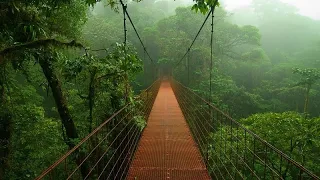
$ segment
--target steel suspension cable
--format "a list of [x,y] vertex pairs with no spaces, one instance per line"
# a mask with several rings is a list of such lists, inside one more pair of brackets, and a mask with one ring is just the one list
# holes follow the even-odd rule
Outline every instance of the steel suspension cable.
[[196,35],[192,42],[187,51],[179,61],[176,65],[175,68],[179,66],[183,60],[185,58],[192,47],[194,43],[198,37],[203,28],[207,21],[212,11],[212,9],[211,9],[205,19],[199,30]]
[[127,7],[127,5],[122,4],[123,12],[123,16],[124,20],[123,18],[124,23],[123,21],[124,27],[124,45],[126,45],[127,41],[127,35],[126,20],[126,14],[125,14]]
[[[132,144],[128,143],[130,142],[132,138],[135,139],[136,139],[136,137],[140,134],[136,132],[139,132],[139,127],[138,129],[137,125],[133,131],[134,136],[130,136],[129,139],[129,140],[125,145],[125,146],[121,152],[120,156],[117,158],[116,163],[118,163],[118,161],[122,158],[120,157],[124,154],[122,153],[125,153],[125,148],[126,150],[127,146],[130,146],[130,148]],[[104,172],[108,164],[109,163],[107,163],[104,168],[103,171]],[[114,171],[115,167],[114,165],[111,170],[112,171]],[[119,171],[121,168],[119,168],[117,172],[116,176],[118,175]],[[108,174],[110,175],[106,178],[109,179],[110,179],[111,174]],[[123,163],[122,162],[120,167],[122,167]],[[131,127],[129,131],[132,131],[130,130],[134,127]],[[125,135],[127,136],[130,134],[128,133]],[[99,176],[100,178],[103,173],[100,173],[102,174]],[[120,142],[123,143],[124,143],[124,141]],[[117,149],[118,151],[118,148]],[[114,154],[115,156],[115,153]],[[127,157],[127,154],[126,155]]]
[[190,49],[188,49],[187,63],[187,67],[188,69],[187,68],[188,82],[188,86],[190,86]]
[[[203,136],[204,137],[199,137],[201,138],[205,137],[205,135],[203,131],[202,132],[203,128],[208,134],[208,130],[205,128],[212,125],[205,121],[207,124],[208,125],[204,125],[202,121],[200,120],[198,114],[202,115],[202,113],[195,114],[190,111],[193,118],[194,118],[198,119],[201,125],[201,126],[196,122],[195,122],[197,127],[200,127],[198,128],[202,130],[200,131]],[[223,166],[223,167],[231,178],[233,179],[231,174],[223,161],[223,160],[219,159],[221,158],[219,156],[218,158],[220,162]],[[187,97],[189,98],[184,97],[185,100],[186,98],[187,104],[192,104],[192,102],[190,102],[190,97]],[[222,153],[226,156],[226,160],[227,158],[230,162],[230,160],[225,152]],[[243,163],[252,171],[248,165],[244,162]],[[254,172],[255,177],[259,179],[259,178]],[[224,137],[223,139],[225,143],[227,141]],[[208,164],[210,168],[214,168],[209,164]],[[200,142],[201,140],[202,144],[204,144],[202,140],[200,138]],[[195,132],[195,133],[199,133],[196,129]],[[207,112],[205,112],[209,115],[211,113]],[[239,175],[241,176],[239,171],[237,170]],[[235,167],[235,166],[232,162],[233,167]],[[196,107],[195,109],[198,111],[198,110]],[[219,168],[218,170],[220,171]],[[183,92],[182,94],[184,94]],[[191,122],[192,124],[192,121]],[[197,137],[196,138],[197,140]],[[201,148],[201,145],[200,146]]]
[[[120,135],[125,129],[123,128],[118,134],[115,138],[109,145],[105,151],[95,164],[91,167],[91,169],[88,173],[86,177],[83,179],[87,179],[90,175],[94,169],[105,155],[111,147],[115,142],[118,137],[120,137]],[[125,118],[129,116],[128,115],[132,113],[132,111],[131,111],[125,115],[109,132],[105,137],[104,139],[103,137],[103,141],[108,137],[111,132],[116,129],[116,126],[117,128],[119,124],[120,125],[124,120],[125,122]],[[73,177],[72,176],[75,171],[68,177],[68,179]],[[100,145],[102,143],[99,143],[96,147]],[[125,127],[128,126],[129,122],[128,124],[127,123]],[[82,160],[84,161],[87,159]],[[76,167],[78,168],[81,166]],[[88,154],[87,158],[89,156]],[[77,170],[76,168],[75,170]],[[93,153],[93,150],[92,151]]]
[[[113,158],[114,157],[117,155],[119,149],[120,152],[121,149],[120,148],[123,143],[125,143],[125,140],[127,139],[122,139],[122,141],[121,141],[119,146],[113,151],[115,151],[112,155],[109,161],[108,161],[99,175],[98,179],[101,179],[101,177],[110,163],[112,162]],[[125,151],[125,150],[129,144],[133,136],[130,136],[129,139],[130,137],[129,141],[126,142],[125,146],[121,152],[121,153],[116,160],[115,164],[116,163],[121,159],[122,155]],[[128,137],[130,131],[134,128],[133,125],[124,137]],[[134,134],[136,134],[136,131],[139,130],[138,127],[135,127],[134,131]],[[110,179],[111,173],[110,173],[107,178],[108,179]],[[113,172],[115,167],[114,165],[111,170]]]
[[212,96],[211,98],[212,94],[212,76],[213,60],[213,22],[214,16],[213,12],[215,7],[211,7],[211,15],[212,13],[211,20],[211,35],[210,46],[211,50],[210,59],[210,80],[209,84],[210,82],[209,88],[210,86],[210,91],[208,92],[210,92],[208,101],[211,102]]
[[127,42],[127,34],[126,17],[126,12],[125,14],[127,7],[127,5],[122,4],[123,14],[123,18],[124,34],[124,46],[125,62],[126,66],[125,67],[125,83],[126,81],[125,86],[125,102],[128,103],[128,78],[127,63],[128,65],[127,56],[127,52],[126,48]]
[[[140,133],[139,135],[139,131],[137,131],[137,132],[134,136],[135,141],[130,146],[129,151],[132,152],[134,147],[133,145],[134,145],[138,144]],[[118,171],[117,170],[117,175],[116,173],[115,178],[117,178],[119,173],[120,173],[120,170],[123,165],[123,163],[122,163]],[[126,164],[124,169],[127,169],[130,164],[131,163],[128,163]],[[124,170],[121,174],[121,175],[120,179],[124,179],[122,178],[125,172]],[[125,157],[126,160],[130,154],[128,152]]]
[[[144,50],[148,56],[150,60],[150,61],[154,63],[154,62],[150,55],[146,49],[146,48],[142,40],[141,39],[141,38],[132,20],[127,10],[127,8],[124,8],[124,12],[127,16],[137,36]],[[125,6],[122,0],[120,0],[120,2],[123,8]]]
[[[178,100],[183,112],[186,113],[186,119],[191,125],[191,130],[200,136],[195,136],[195,139],[200,139],[200,150],[207,139],[207,135],[211,132],[220,132],[216,137],[217,139],[220,133],[221,140],[214,139],[214,136],[209,137],[216,142],[210,150],[214,151],[224,157],[222,162],[219,156],[212,158],[217,158],[216,160],[212,159],[210,161],[217,161],[217,163],[222,163],[222,169],[226,168],[224,158],[230,163],[229,165],[235,168],[230,174],[228,169],[224,170],[232,179],[231,175],[237,178],[244,178],[243,169],[238,169],[240,165],[250,172],[252,178],[260,179],[260,177],[264,177],[264,179],[269,175],[282,179],[281,167],[286,163],[291,166],[295,167],[300,174],[300,177],[304,176],[313,179],[319,179],[317,176],[282,152],[266,141],[233,119],[227,114],[226,114],[202,98],[190,89],[182,85],[181,83],[174,81],[177,97]],[[277,155],[280,162],[280,172],[269,159],[273,152]],[[214,110],[213,123],[208,118],[212,113],[205,108],[202,108],[204,103],[209,106]],[[264,175],[257,171],[256,163],[264,167]],[[244,143],[242,148],[239,143]],[[218,168],[216,169],[218,173],[216,175],[220,173]],[[206,151],[205,147],[201,152]],[[209,163],[208,166],[212,167]],[[215,127],[212,125],[216,124]]]
[[[192,120],[191,123],[192,126],[196,125],[200,131],[202,137],[199,138],[204,138],[205,136],[204,132],[208,134],[209,132],[207,128],[208,127],[210,127],[217,131],[208,121],[203,121],[206,123],[204,124],[201,120],[199,116],[199,113],[205,120],[205,118],[202,113],[202,112],[199,111],[199,109],[195,108],[196,112],[197,110],[198,112],[196,115],[195,112],[190,111],[192,118],[198,119],[199,125],[196,120],[195,124],[193,124]],[[186,99],[187,104],[192,104],[190,97],[186,97],[186,95],[182,95],[185,96],[182,98]],[[227,156],[227,155],[224,151],[223,153],[226,157],[226,159],[230,161],[232,166],[235,167],[235,166]],[[220,161],[228,173],[228,169],[227,168],[221,159],[218,157]],[[210,112],[205,110],[204,110],[207,115],[210,115]],[[200,139],[201,142],[200,147],[205,144],[203,142],[201,139]],[[248,165],[244,162],[241,163],[243,163],[252,171]],[[227,139],[222,137],[224,142],[228,141],[227,140]],[[231,151],[236,151],[229,145],[228,146],[233,150]],[[238,172],[239,175],[242,176],[240,172],[235,168]],[[197,130],[194,132],[198,134]],[[194,99],[193,95],[191,98]],[[258,178],[256,174],[255,176],[257,178]],[[220,125],[222,124],[219,121]],[[208,165],[211,167],[209,163]],[[182,107],[186,108],[185,106]],[[236,138],[238,141],[239,139]],[[183,92],[182,94],[184,94]],[[187,114],[189,114],[188,112]],[[192,131],[194,131],[193,129]],[[236,137],[232,137],[234,138]]]
[[209,102],[212,103],[211,101],[212,99],[212,76],[213,60],[213,28],[214,12],[215,8],[218,2],[218,0],[216,0],[213,6],[211,6],[211,35],[210,46],[211,50],[210,59],[210,87]]

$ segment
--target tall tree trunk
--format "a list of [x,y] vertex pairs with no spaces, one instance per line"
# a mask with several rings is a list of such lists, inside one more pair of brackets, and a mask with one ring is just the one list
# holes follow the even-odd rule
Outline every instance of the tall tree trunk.
[[88,97],[89,111],[89,128],[88,130],[90,134],[92,130],[93,116],[94,99],[95,95],[95,79],[96,71],[92,72],[90,74],[89,93]]
[[309,98],[310,94],[311,84],[308,84],[306,90],[305,100],[304,109],[304,113],[306,117],[307,115],[309,102]]
[[1,78],[5,76],[1,74],[0,81],[0,179],[5,179],[5,174],[9,167],[8,159],[10,152],[10,147],[11,127],[11,115],[6,104],[5,89],[5,84],[4,79]]
[[74,139],[78,138],[78,136],[74,122],[72,119],[71,115],[67,106],[66,100],[64,94],[63,94],[60,81],[54,71],[53,65],[52,64],[49,60],[45,59],[41,59],[39,62],[42,69],[51,88],[53,95],[62,123],[64,126],[66,130],[66,134],[68,138],[68,139],[67,143],[70,148],[74,147],[75,144],[71,141]]
[[[39,62],[39,63],[42,68],[43,72],[45,75],[53,94],[54,99],[61,119],[61,121],[66,131],[67,138],[68,138],[66,143],[69,147],[70,149],[74,147],[75,145],[73,140],[79,137],[77,133],[75,125],[68,108],[67,106],[66,99],[62,91],[61,84],[61,83],[54,71],[54,68],[51,62],[52,59],[49,59],[41,58]],[[88,174],[89,170],[87,163],[83,163],[80,168],[82,176],[84,177]],[[85,156],[86,155],[82,152],[77,151],[74,153],[78,153],[75,160],[78,165],[82,162]]]

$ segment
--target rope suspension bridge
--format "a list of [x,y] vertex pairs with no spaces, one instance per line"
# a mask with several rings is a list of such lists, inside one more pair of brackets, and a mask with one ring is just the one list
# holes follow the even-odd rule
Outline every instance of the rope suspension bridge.
[[[48,168],[41,173],[36,179],[109,179],[115,180],[130,179],[134,180],[181,179],[199,180],[218,179],[283,179],[315,180],[320,178],[316,175],[267,142],[213,105],[210,101],[206,100],[170,76],[159,78],[149,87],[141,92],[135,103],[129,103],[119,110],[94,130]],[[185,59],[206,22],[211,14],[211,48],[212,49],[214,8],[218,2],[216,1],[186,53],[176,65],[176,68]],[[129,19],[142,45],[144,51],[152,62],[154,62],[145,47],[135,27],[124,3],[120,1],[123,8],[125,41],[126,43],[126,16]],[[212,50],[211,49],[211,67],[212,70]]]

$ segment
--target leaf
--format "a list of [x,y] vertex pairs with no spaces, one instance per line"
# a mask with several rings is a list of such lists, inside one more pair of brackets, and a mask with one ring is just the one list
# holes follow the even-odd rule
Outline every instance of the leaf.
[[198,5],[196,4],[194,4],[191,9],[192,10],[196,10],[197,12],[198,8]]

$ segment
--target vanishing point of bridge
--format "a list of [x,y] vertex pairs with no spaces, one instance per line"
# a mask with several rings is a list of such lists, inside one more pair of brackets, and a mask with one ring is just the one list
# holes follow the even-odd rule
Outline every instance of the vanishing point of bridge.
[[318,180],[317,176],[258,136],[243,126],[223,112],[203,99],[191,90],[173,79],[171,80],[158,80],[140,94],[139,98],[135,104],[127,104],[98,127],[78,144],[42,173],[37,179],[101,179],[120,180],[124,179],[135,180],[165,180],[172,179],[176,180],[183,179],[197,180],[218,179],[293,179]]
[[173,92],[173,91],[169,82],[165,81],[161,85],[157,96],[148,120],[148,124],[143,133],[133,160],[129,170],[128,179],[134,179],[135,177],[138,179],[175,179],[188,180],[201,179],[205,180],[210,179],[199,150],[196,145],[196,144],[191,135],[191,133]]

